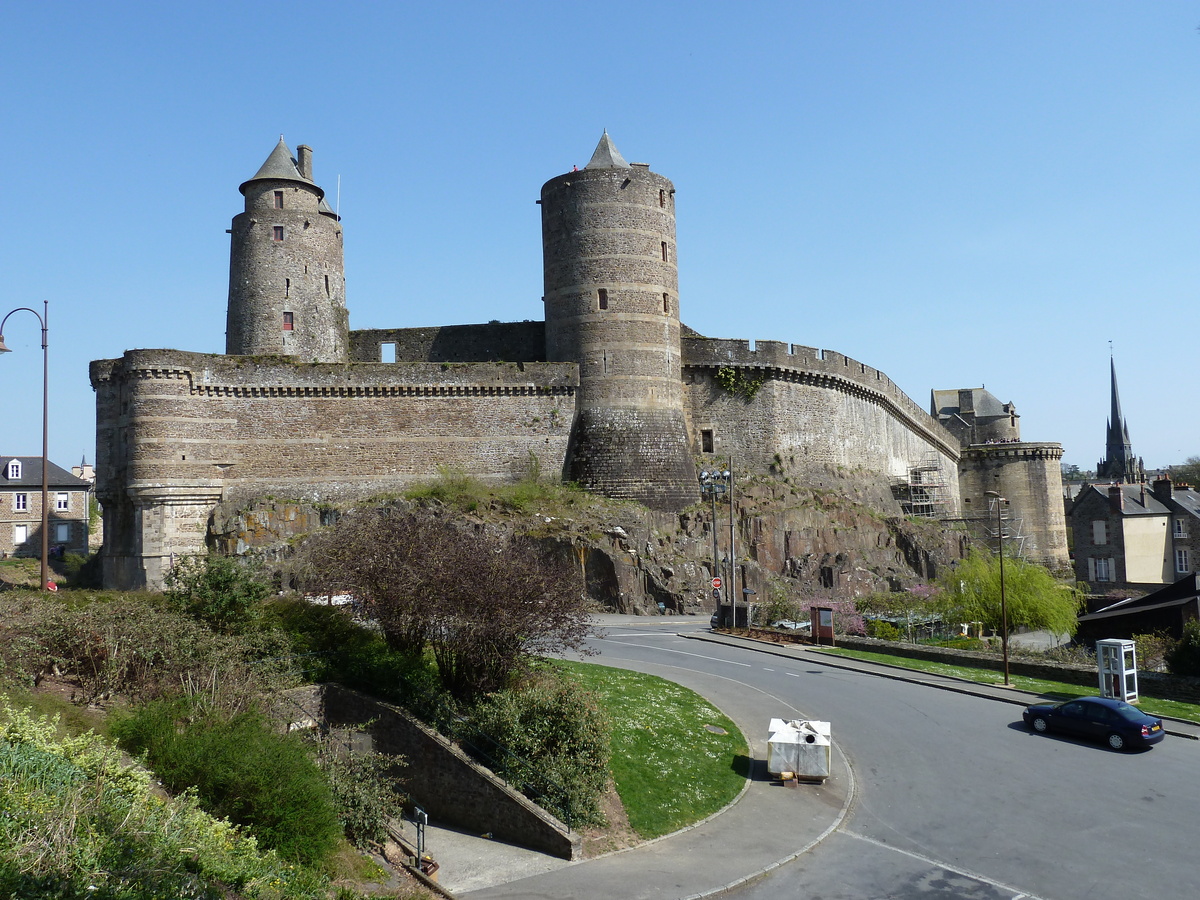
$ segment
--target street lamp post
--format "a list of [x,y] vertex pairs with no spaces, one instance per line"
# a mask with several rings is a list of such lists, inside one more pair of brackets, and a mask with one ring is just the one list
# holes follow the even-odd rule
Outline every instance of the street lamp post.
[[11,352],[4,342],[4,326],[11,315],[19,311],[28,311],[37,317],[41,326],[41,345],[43,352],[43,396],[42,441],[41,534],[40,590],[49,590],[48,570],[49,548],[48,459],[48,345],[47,339],[48,325],[48,301],[44,301],[44,314],[38,314],[33,308],[23,307],[12,310],[0,321],[0,353]]
[[[727,491],[730,475],[729,471],[716,471],[710,472],[706,470],[700,474],[700,492],[709,494],[711,499],[712,513],[713,557],[713,572],[715,577],[721,573],[718,546],[716,511],[717,495]],[[719,589],[715,589],[716,599],[720,611],[720,596]],[[726,587],[726,595],[732,597],[732,584]],[[733,620],[729,627],[734,627],[737,621]]]
[[992,498],[996,506],[997,518],[997,536],[999,555],[1000,594],[1002,617],[1002,649],[1004,673],[1004,685],[1009,686],[1010,682],[1008,648],[1008,625],[1005,588],[1002,506],[1009,501],[996,491],[986,491],[984,495]]

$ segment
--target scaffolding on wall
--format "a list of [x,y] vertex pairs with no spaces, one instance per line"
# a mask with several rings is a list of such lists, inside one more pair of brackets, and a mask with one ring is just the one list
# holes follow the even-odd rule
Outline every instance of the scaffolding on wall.
[[[1012,515],[1007,501],[1002,502],[1003,498],[989,497],[987,511],[964,517],[964,521],[968,524],[980,541],[997,552],[1003,544],[1006,557],[1025,559],[1027,537],[1023,529],[1023,517]],[[998,512],[996,504],[1001,504]]]
[[906,475],[893,478],[893,491],[905,515],[922,518],[946,519],[951,513],[951,494],[942,464],[942,457],[935,451],[930,451],[916,465],[909,465]]

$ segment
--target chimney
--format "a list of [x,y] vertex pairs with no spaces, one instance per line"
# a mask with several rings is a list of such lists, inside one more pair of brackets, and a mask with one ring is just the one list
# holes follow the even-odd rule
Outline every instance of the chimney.
[[974,414],[974,389],[960,389],[958,393],[959,414],[968,415]]
[[312,148],[307,145],[299,145],[297,148],[298,160],[298,167],[300,175],[307,180],[312,181]]
[[1110,508],[1113,512],[1122,512],[1124,499],[1123,486],[1119,484],[1115,484],[1108,487],[1108,493]]
[[1152,483],[1152,493],[1155,498],[1161,502],[1166,503],[1171,499],[1173,488],[1171,480],[1169,476],[1163,475],[1156,479]]

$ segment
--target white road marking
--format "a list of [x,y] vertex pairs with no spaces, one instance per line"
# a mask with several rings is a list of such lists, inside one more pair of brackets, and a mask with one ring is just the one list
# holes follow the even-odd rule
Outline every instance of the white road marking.
[[884,849],[898,853],[936,867],[992,886],[1000,890],[1011,892],[1012,896],[1011,900],[1043,900],[1036,895],[1030,894],[982,875],[953,866],[924,855],[896,847],[846,829],[842,829],[842,833]]
[[647,648],[646,645],[639,644],[614,640],[609,639],[611,643],[627,643],[631,646],[655,650],[661,652],[675,653],[712,661],[743,667],[752,668],[752,664],[731,661],[709,656],[661,647],[657,647]]

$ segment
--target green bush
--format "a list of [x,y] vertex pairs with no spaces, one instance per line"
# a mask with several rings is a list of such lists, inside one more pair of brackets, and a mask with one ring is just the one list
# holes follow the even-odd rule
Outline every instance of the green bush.
[[102,570],[100,557],[98,553],[94,553],[87,555],[76,553],[66,553],[62,562],[62,568],[67,584],[73,588],[100,588],[102,583]]
[[153,795],[149,773],[123,764],[118,750],[91,732],[75,737],[60,737],[56,720],[32,716],[0,699],[0,896],[36,900],[56,898],[108,898],[124,900],[157,900],[188,897],[215,900],[236,896],[253,900],[327,900],[329,882],[318,873],[283,862],[275,853],[260,851],[254,839],[229,822],[217,820],[199,809],[191,793],[168,801]]
[[1171,650],[1166,653],[1166,663],[1170,674],[1180,676],[1200,676],[1200,621],[1190,620],[1185,624],[1181,639]]
[[194,788],[203,809],[251,829],[263,847],[276,850],[282,857],[310,866],[323,864],[336,849],[341,832],[328,782],[306,751],[301,736],[278,734],[261,714],[246,711],[227,719],[212,714],[192,719],[193,706],[185,702],[155,702],[115,720],[110,729],[127,751],[142,754],[170,792]]
[[470,730],[478,749],[492,757],[501,774],[533,799],[562,816],[573,826],[604,822],[599,803],[609,778],[609,726],[594,696],[570,679],[543,671],[522,686],[488,695],[469,712]]
[[865,620],[865,626],[866,636],[889,641],[900,641],[903,637],[903,633],[899,627],[889,621],[883,620]]
[[381,844],[387,839],[386,821],[407,800],[399,770],[404,762],[403,758],[374,752],[355,752],[337,734],[318,733],[310,736],[316,752],[317,763],[328,779],[338,817],[347,838],[357,847],[366,848],[373,844]]
[[250,627],[258,616],[263,602],[271,590],[267,585],[255,579],[244,566],[232,558],[211,554],[207,556],[186,556],[180,559],[165,577],[166,590],[164,594],[169,604],[180,611],[207,624],[214,629],[226,633],[238,633]]

